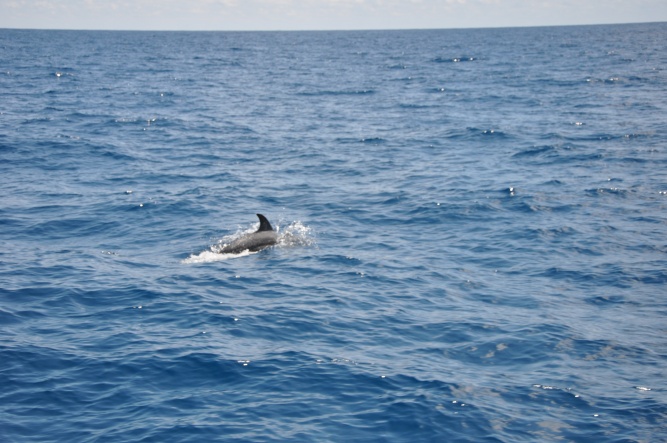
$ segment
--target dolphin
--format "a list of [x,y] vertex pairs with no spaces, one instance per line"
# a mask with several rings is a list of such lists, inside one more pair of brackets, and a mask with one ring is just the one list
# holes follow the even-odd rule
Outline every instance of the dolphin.
[[237,254],[246,250],[253,252],[255,252],[277,243],[278,235],[271,225],[267,218],[261,214],[256,214],[260,221],[260,225],[257,231],[243,236],[226,245],[219,251],[220,253]]

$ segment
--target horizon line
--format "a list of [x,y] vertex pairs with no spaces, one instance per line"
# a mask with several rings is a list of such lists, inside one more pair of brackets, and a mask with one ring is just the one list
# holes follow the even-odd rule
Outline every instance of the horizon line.
[[665,24],[667,21],[662,21],[657,21],[616,22],[600,23],[572,24],[528,25],[517,25],[511,26],[501,25],[497,26],[467,27],[457,27],[435,28],[428,27],[420,28],[352,28],[310,29],[140,29],[130,28],[126,29],[106,28],[61,28],[53,27],[43,28],[21,27],[0,27],[0,30],[29,31],[66,31],[75,32],[79,31],[92,32],[96,31],[103,32],[362,32],[385,31],[423,31],[446,30],[471,30],[494,29],[516,29],[539,28],[579,27],[598,26],[615,26],[630,25],[653,24]]

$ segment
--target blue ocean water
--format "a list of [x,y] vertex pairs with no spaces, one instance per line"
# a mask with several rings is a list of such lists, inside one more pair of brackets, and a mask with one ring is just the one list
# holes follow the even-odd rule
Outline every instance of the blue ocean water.
[[[405,31],[189,33],[0,30],[0,442],[384,441],[493,442],[667,442],[667,23],[549,28]],[[257,227],[256,212],[265,214],[281,234],[277,247],[231,258],[214,252],[219,245]]]

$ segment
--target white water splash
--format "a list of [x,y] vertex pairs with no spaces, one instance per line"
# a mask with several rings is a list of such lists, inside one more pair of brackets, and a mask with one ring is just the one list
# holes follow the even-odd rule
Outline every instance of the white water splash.
[[186,264],[192,264],[207,263],[227,260],[240,257],[256,254],[256,252],[250,252],[249,250],[243,251],[237,254],[221,253],[213,251],[213,248],[218,248],[212,245],[211,250],[205,250],[198,254],[192,254],[187,258],[181,261],[181,263]]
[[283,229],[279,230],[279,236],[277,244],[278,247],[288,247],[311,246],[316,244],[314,236],[311,228],[305,225],[300,221],[294,221]]

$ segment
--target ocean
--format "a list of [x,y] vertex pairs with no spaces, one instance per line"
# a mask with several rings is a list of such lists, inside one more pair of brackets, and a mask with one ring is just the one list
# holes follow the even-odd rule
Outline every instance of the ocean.
[[[0,442],[667,442],[667,23],[502,29],[315,32],[139,32],[0,30]],[[255,253],[219,254],[220,246],[258,228],[257,213],[265,214],[279,233],[279,244]]]

